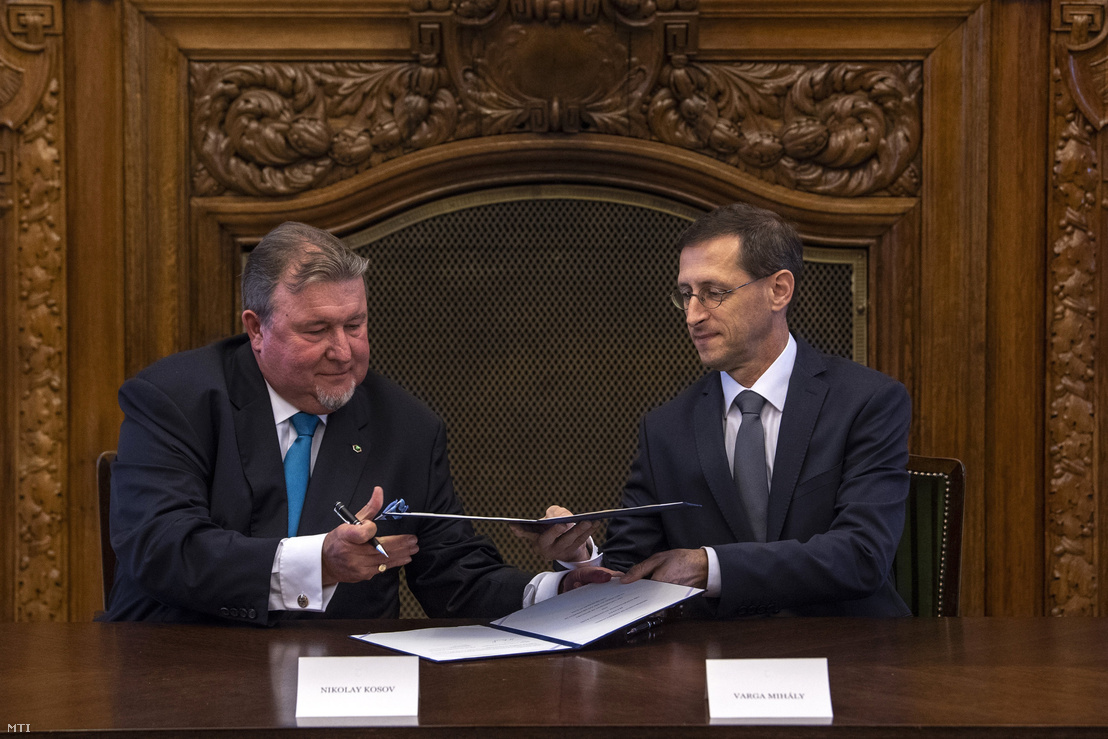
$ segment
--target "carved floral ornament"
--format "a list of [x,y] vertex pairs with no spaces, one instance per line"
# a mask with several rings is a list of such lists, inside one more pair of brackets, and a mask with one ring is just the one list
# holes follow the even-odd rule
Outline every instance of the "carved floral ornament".
[[1048,481],[1045,536],[1048,555],[1047,611],[1052,615],[1098,615],[1097,523],[1102,497],[1097,490],[1097,399],[1098,241],[1103,219],[1102,164],[1097,157],[1108,115],[1108,1],[1096,0],[1089,2],[1055,2],[1051,9],[1054,37],[1052,82],[1054,158],[1051,206],[1050,313],[1048,356]]
[[783,187],[836,196],[916,195],[919,185],[921,63],[876,63],[696,62],[696,3],[689,0],[414,0],[412,14],[414,62],[193,62],[190,67],[195,194],[208,196],[229,193],[263,196],[291,195],[336,182],[399,156],[450,141],[514,133],[604,134],[652,140],[701,153]]

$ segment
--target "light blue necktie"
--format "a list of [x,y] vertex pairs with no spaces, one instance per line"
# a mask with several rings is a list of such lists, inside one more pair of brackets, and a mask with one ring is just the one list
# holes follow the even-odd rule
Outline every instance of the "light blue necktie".
[[314,432],[320,419],[315,415],[298,412],[291,419],[298,435],[286,454],[284,461],[286,488],[288,500],[288,537],[296,536],[304,503],[310,472],[311,449]]

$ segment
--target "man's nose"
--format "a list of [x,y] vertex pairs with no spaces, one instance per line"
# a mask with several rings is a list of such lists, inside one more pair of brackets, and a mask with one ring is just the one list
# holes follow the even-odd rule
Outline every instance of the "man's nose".
[[344,331],[340,329],[333,334],[329,343],[328,352],[328,357],[336,361],[348,361],[351,357],[350,343]]
[[697,295],[693,295],[690,300],[686,312],[686,325],[693,326],[703,321],[708,316],[708,312]]

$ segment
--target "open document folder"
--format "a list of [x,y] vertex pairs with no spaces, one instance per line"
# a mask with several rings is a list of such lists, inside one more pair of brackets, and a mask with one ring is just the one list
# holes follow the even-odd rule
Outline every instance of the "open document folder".
[[702,589],[643,579],[625,585],[614,579],[607,583],[591,583],[515,612],[484,626],[439,627],[406,631],[357,635],[353,638],[437,662],[505,656],[575,649],[632,625],[655,613],[701,593]]
[[401,518],[452,519],[513,523],[536,531],[550,525],[633,516],[656,515],[669,511],[687,508],[700,508],[699,504],[684,502],[673,502],[631,507],[615,508],[557,517],[543,518],[522,518],[408,511],[404,499],[399,499],[389,504],[376,518],[380,519]]

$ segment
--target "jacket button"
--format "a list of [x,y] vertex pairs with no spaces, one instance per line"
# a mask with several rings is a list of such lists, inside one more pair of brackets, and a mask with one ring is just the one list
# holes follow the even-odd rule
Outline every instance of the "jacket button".
[[229,613],[229,609],[226,607],[222,607],[220,610],[220,615],[226,617],[230,615]]
[[247,615],[251,619],[256,619],[257,615],[256,611],[254,608],[250,608]]

